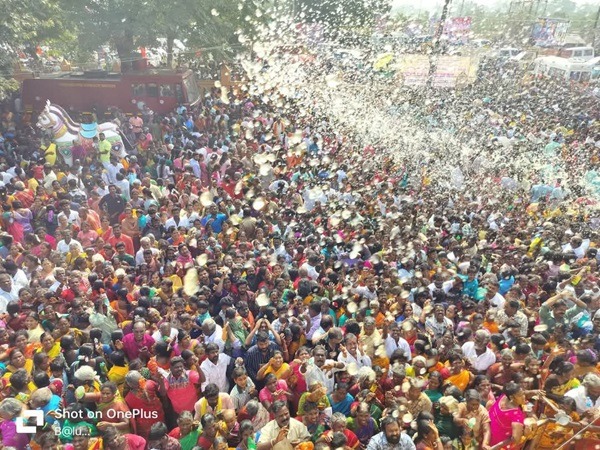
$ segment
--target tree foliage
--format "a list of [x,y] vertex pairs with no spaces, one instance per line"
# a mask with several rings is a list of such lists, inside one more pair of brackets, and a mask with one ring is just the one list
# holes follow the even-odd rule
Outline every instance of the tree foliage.
[[18,60],[18,53],[23,52],[28,56],[36,58],[36,49],[39,44],[50,39],[56,38],[61,35],[63,27],[59,8],[56,3],[48,0],[2,0],[2,5],[5,15],[4,20],[0,21],[0,79],[0,98],[4,97],[10,92],[18,89],[18,84],[12,78],[13,68]]

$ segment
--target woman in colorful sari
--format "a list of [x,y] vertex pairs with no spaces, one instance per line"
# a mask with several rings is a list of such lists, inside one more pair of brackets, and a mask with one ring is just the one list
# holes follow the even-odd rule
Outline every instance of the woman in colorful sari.
[[446,378],[445,382],[454,385],[462,392],[464,392],[472,380],[473,374],[469,370],[465,369],[465,364],[462,356],[456,353],[450,354],[448,360],[451,368],[443,370],[442,375]]
[[511,450],[516,450],[521,448],[521,441],[524,431],[525,414],[522,409],[526,401],[525,395],[521,387],[517,384],[513,382],[508,382],[503,389],[503,395],[492,406],[489,412],[491,433],[490,436],[490,446],[494,446],[503,442],[502,449]]
[[558,358],[556,358],[549,366],[551,373],[547,378],[544,385],[544,389],[547,393],[548,398],[558,402],[563,397],[565,393],[574,388],[579,387],[580,383],[578,379],[574,377],[575,366],[571,363]]
[[129,370],[125,354],[122,350],[117,350],[112,352],[109,356],[112,366],[108,372],[107,375],[108,380],[116,384],[120,394],[123,395],[123,391],[125,382],[125,378]]
[[141,413],[133,419],[135,424],[136,433],[146,439],[148,438],[152,424],[156,422],[165,422],[165,414],[161,400],[158,396],[158,385],[154,381],[144,379],[138,371],[130,370],[125,377],[126,389],[125,401],[130,410],[137,411]]
[[56,341],[50,332],[45,332],[40,335],[41,347],[36,350],[36,353],[43,352],[48,356],[51,362],[61,354],[60,342]]
[[180,356],[183,351],[187,350],[193,353],[195,349],[199,344],[199,340],[191,338],[190,334],[185,331],[181,331],[178,338],[178,342],[174,346],[174,351],[176,356]]
[[350,418],[348,420],[348,429],[354,432],[360,443],[363,447],[367,447],[372,437],[379,432],[379,429],[377,423],[370,415],[370,409],[367,403],[361,402],[356,409],[356,417]]
[[25,450],[29,442],[29,435],[17,432],[17,419],[21,414],[24,405],[19,401],[13,398],[5,398],[0,404],[0,434],[2,437],[2,446],[15,448],[17,450]]
[[265,378],[265,387],[260,390],[259,395],[259,399],[263,405],[268,410],[270,410],[272,404],[276,401],[282,401],[286,402],[291,399],[292,395],[285,380],[278,380],[275,374],[269,373]]
[[31,374],[33,367],[33,359],[26,359],[23,353],[17,348],[14,348],[8,352],[8,363],[6,366],[6,371],[2,377],[2,380],[4,384],[4,387],[8,385],[11,376],[20,369],[24,369],[29,374]]
[[134,428],[133,420],[127,419],[130,415],[130,410],[126,403],[118,393],[117,385],[112,382],[107,382],[101,385],[100,393],[85,393],[77,400],[90,401],[95,401],[97,404],[97,410],[101,413],[97,427],[100,431],[104,431],[111,425],[121,432],[125,433],[129,433],[132,428]]
[[192,414],[188,411],[183,411],[177,420],[178,426],[169,433],[169,436],[178,440],[181,446],[181,450],[191,450],[198,445],[198,440],[200,436],[199,423],[194,422]]
[[351,406],[354,401],[354,397],[348,393],[349,386],[345,383],[340,382],[335,385],[332,393],[328,395],[328,398],[332,408],[333,413],[338,412],[342,413],[347,416],[349,416],[351,411]]
[[273,356],[266,365],[263,365],[260,369],[257,374],[257,380],[263,380],[268,374],[272,373],[276,376],[277,380],[286,380],[291,372],[289,365],[286,363],[284,361],[283,355],[281,351],[275,350]]
[[476,390],[470,389],[465,392],[465,402],[458,405],[458,409],[454,416],[455,423],[463,428],[467,432],[472,431],[473,437],[476,443],[480,447],[485,448],[489,447],[490,433],[490,420],[488,411],[481,403],[482,399],[480,393]]
[[301,418],[301,422],[306,426],[311,436],[311,441],[315,444],[322,435],[326,429],[324,424],[320,423],[319,416],[319,410],[317,404],[309,402],[304,404],[304,413]]

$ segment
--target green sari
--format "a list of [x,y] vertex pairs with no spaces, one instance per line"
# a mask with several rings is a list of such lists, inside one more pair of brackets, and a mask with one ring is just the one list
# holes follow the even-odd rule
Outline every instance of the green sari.
[[200,435],[200,431],[196,428],[185,436],[179,439],[179,442],[181,446],[181,450],[191,450],[197,446],[198,439]]

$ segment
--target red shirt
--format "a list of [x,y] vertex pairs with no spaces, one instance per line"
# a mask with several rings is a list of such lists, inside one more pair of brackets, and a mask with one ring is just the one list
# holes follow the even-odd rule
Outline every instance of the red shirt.
[[135,252],[132,239],[128,236],[122,233],[118,238],[113,234],[105,241],[114,247],[115,247],[118,242],[123,242],[125,245],[125,250],[127,254],[131,255],[135,255]]

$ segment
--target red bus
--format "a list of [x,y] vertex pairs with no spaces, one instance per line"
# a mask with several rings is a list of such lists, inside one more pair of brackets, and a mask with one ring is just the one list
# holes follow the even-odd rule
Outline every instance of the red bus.
[[25,110],[39,112],[43,109],[48,100],[67,109],[83,112],[91,109],[106,110],[112,107],[116,107],[127,113],[140,112],[145,104],[156,113],[167,113],[175,109],[178,104],[192,106],[200,100],[200,94],[194,73],[190,70],[179,72],[152,69],[142,72],[130,72],[122,74],[110,73],[103,71],[86,72],[82,74],[69,74],[39,78],[24,79],[22,86],[22,99]]

